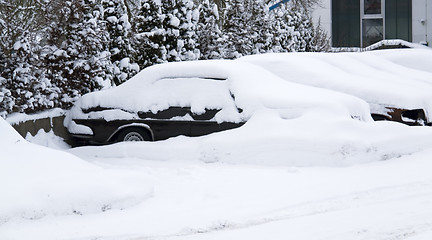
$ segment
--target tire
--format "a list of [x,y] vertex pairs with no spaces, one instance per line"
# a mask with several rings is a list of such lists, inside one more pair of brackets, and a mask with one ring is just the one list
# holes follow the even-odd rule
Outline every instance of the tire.
[[151,137],[147,130],[140,128],[133,127],[131,128],[127,128],[122,130],[119,134],[117,138],[117,142],[121,142],[140,141],[151,141]]

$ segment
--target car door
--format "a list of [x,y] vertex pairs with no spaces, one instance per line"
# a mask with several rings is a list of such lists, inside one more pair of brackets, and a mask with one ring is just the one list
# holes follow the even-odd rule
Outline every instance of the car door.
[[142,119],[144,119],[144,123],[148,125],[152,131],[154,136],[154,140],[163,140],[168,138],[177,136],[181,135],[190,136],[190,126],[191,118],[187,116],[190,112],[190,107],[171,106],[167,109],[159,111],[155,113],[149,111],[143,112],[138,112],[138,116]]
[[[211,96],[208,97],[216,99],[214,100],[219,103],[212,106],[206,106],[205,111],[197,112],[192,111],[191,115],[193,119],[191,122],[191,136],[200,136],[234,128],[241,126],[244,123],[233,122],[229,120],[238,118],[238,116],[242,111],[236,107],[234,95],[230,92],[227,79],[205,79],[202,81],[207,81],[207,91]],[[195,108],[192,105],[192,110]]]
[[231,113],[238,114],[235,106],[234,99],[229,90],[227,79],[221,79],[198,77],[172,77],[160,79],[152,84],[151,89],[153,93],[157,92],[159,95],[151,95],[155,98],[148,110],[139,112],[138,116],[146,122],[150,127],[153,132],[155,141],[179,135],[192,136],[199,136],[231,128],[234,124],[225,122],[218,114]]

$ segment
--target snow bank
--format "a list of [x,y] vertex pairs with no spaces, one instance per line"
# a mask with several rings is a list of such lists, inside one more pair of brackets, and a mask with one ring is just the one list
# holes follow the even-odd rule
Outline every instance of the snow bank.
[[57,108],[49,110],[38,113],[33,114],[17,113],[12,113],[7,115],[6,121],[10,123],[11,124],[17,124],[23,122],[25,122],[31,120],[35,120],[45,118],[52,118],[65,115],[66,111],[62,109],[58,108]]
[[[220,81],[222,92],[231,92],[235,97],[235,106],[245,110],[237,116],[248,121],[241,128],[197,138],[187,138],[181,137],[158,143],[119,144],[111,147],[73,149],[72,152],[84,157],[134,157],[142,159],[162,161],[175,160],[214,162],[294,166],[344,166],[396,158],[429,148],[432,135],[432,127],[410,127],[394,122],[371,122],[369,106],[363,101],[350,95],[323,89],[328,88],[362,97],[378,110],[384,102],[388,106],[411,108],[424,107],[427,111],[432,103],[430,92],[431,86],[427,81],[430,73],[400,66],[373,53],[346,53],[334,54],[290,53],[288,54],[269,54],[242,58],[238,61],[202,61],[182,63],[163,64],[144,70],[133,79],[118,88],[87,95],[77,104],[76,109],[100,106],[118,108],[123,106],[135,111],[160,105],[156,110],[169,106],[169,98],[158,97],[163,95],[162,88],[152,93],[149,106],[147,101],[138,101],[146,97],[138,95],[147,87],[156,86],[157,80],[175,76],[184,78],[202,76],[227,80],[207,80]],[[267,68],[274,72],[278,77],[260,67]],[[127,98],[119,98],[114,96],[132,96]],[[198,101],[200,104],[213,98]],[[253,62],[258,65],[251,65],[245,61]],[[407,78],[413,81],[408,83]]]
[[[367,53],[373,55],[374,55],[394,63],[399,67],[394,69],[398,71],[398,73],[402,70],[409,70],[409,68],[416,70],[426,71],[427,72],[432,73],[432,49],[427,47],[423,47],[427,49],[408,49],[390,50],[386,50],[374,51]],[[409,71],[409,73],[420,73],[417,71]],[[421,75],[427,80],[427,75]],[[432,78],[431,80],[430,77],[428,82],[432,82]],[[411,77],[416,77],[416,75],[412,75]]]
[[[311,109],[330,112],[341,117],[370,120],[369,109],[366,103],[355,97],[344,94],[285,81],[272,73],[254,65],[238,61],[220,60],[202,61],[179,62],[156,65],[145,69],[127,82],[118,87],[85,95],[79,100],[66,116],[65,123],[71,133],[91,133],[90,129],[74,124],[70,119],[86,119],[90,117],[81,110],[97,107],[122,109],[127,112],[150,111],[154,113],[166,109],[171,106],[191,107],[192,111],[197,114],[201,113],[206,109],[222,109],[216,117],[216,121],[238,122],[248,120],[259,109],[277,109],[286,115],[297,116]],[[100,111],[98,118],[113,119],[109,111]],[[130,119],[137,118],[134,114]],[[239,112],[237,108],[244,110]]]
[[334,90],[354,95],[365,100],[370,104],[372,111],[382,113],[383,106],[411,109],[425,108],[428,119],[432,119],[432,82],[431,57],[432,51],[428,49],[400,49],[398,50],[385,50],[357,53],[296,53],[266,54],[243,57],[237,61],[253,63],[260,66],[289,81],[322,88]]
[[42,129],[40,129],[35,136],[33,136],[29,133],[28,132],[25,138],[25,139],[30,142],[39,145],[47,147],[54,149],[65,150],[65,149],[69,149],[70,147],[64,140],[64,139],[54,134],[52,130],[48,132],[46,132]]
[[134,205],[148,198],[151,194],[151,189],[142,185],[138,187],[133,182],[144,180],[125,172],[105,170],[88,163],[70,154],[61,151],[55,150],[32,144],[23,139],[6,121],[0,118],[0,130],[1,134],[0,143],[0,187],[1,191],[0,206],[0,225],[14,218],[36,219],[49,215],[60,215],[97,213],[114,209],[123,209]]
[[286,115],[276,110],[264,110],[256,112],[250,120],[240,128],[199,137],[189,138],[182,136],[158,142],[122,143],[100,147],[87,147],[71,149],[68,151],[83,158],[136,158],[148,161],[182,161],[191,162],[242,164],[287,166],[293,167],[328,166],[350,166],[370,162],[383,161],[411,154],[431,147],[432,127],[411,127],[393,122],[365,122],[342,118],[323,111],[318,111],[314,109],[299,116]]

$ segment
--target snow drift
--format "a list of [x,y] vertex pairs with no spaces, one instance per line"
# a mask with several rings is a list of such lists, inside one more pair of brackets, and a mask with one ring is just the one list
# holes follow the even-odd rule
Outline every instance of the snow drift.
[[32,144],[23,139],[4,119],[0,118],[0,150],[0,187],[1,191],[0,206],[0,225],[14,218],[36,219],[49,215],[61,215],[97,213],[114,209],[123,209],[134,205],[148,198],[151,194],[151,189],[136,186],[135,182],[144,180],[127,172],[106,170],[86,162],[68,153]]
[[432,67],[432,50],[425,48],[413,49],[382,50],[358,53],[294,53],[266,54],[243,57],[237,61],[252,63],[264,68],[288,81],[347,93],[361,98],[370,104],[371,111],[385,115],[385,107],[391,107],[409,109],[424,109],[430,122],[432,118]]
[[[71,133],[91,134],[91,130],[83,126],[76,125],[71,119],[103,118],[107,120],[122,119],[133,119],[138,118],[136,113],[140,111],[150,111],[154,113],[167,109],[171,106],[190,107],[194,113],[200,113],[207,109],[222,109],[215,117],[217,122],[235,122],[246,121],[252,117],[256,111],[264,109],[275,109],[288,118],[298,116],[312,109],[319,112],[330,112],[334,115],[344,118],[354,118],[366,121],[371,120],[368,105],[363,101],[350,95],[289,82],[285,81],[272,73],[264,69],[251,64],[227,60],[209,60],[204,61],[176,62],[156,65],[145,69],[127,82],[115,88],[85,95],[78,101],[66,116],[65,123]],[[100,111],[95,115],[86,114],[82,111],[93,108],[116,109]],[[177,86],[176,81],[188,79],[188,83]],[[195,94],[185,94],[185,89],[193,89]],[[237,111],[237,107],[243,111]]]

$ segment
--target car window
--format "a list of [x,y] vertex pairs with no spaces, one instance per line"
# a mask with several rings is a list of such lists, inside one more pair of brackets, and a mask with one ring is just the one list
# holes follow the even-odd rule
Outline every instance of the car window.
[[164,78],[153,83],[152,87],[152,91],[161,95],[157,98],[161,98],[161,102],[165,102],[168,107],[190,107],[191,113],[195,115],[201,115],[207,112],[205,110],[220,110],[230,108],[235,108],[234,99],[233,99],[229,90],[228,81],[221,79],[195,78]]

